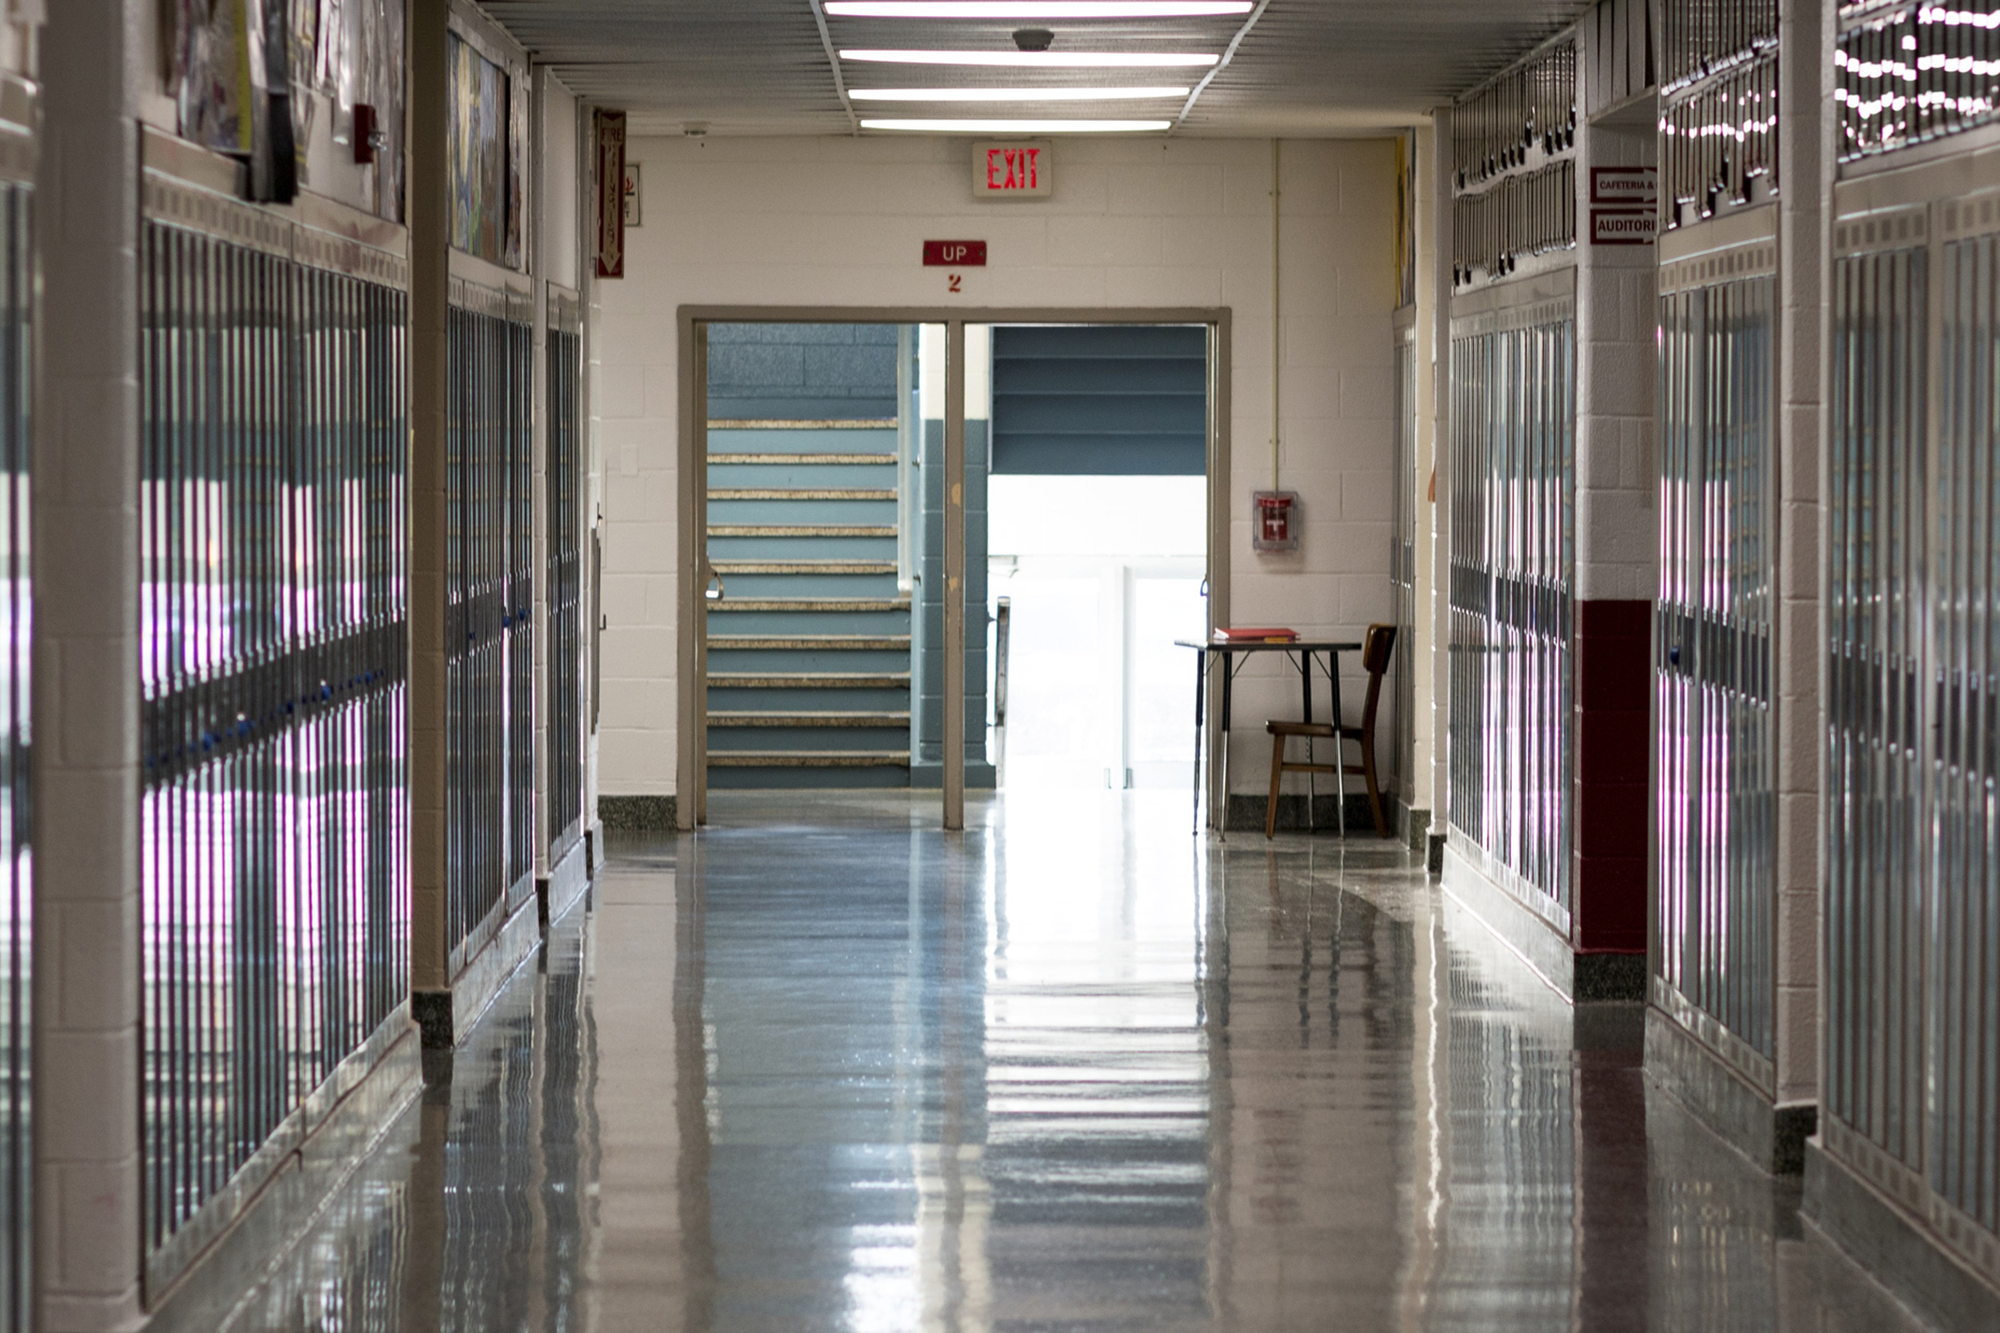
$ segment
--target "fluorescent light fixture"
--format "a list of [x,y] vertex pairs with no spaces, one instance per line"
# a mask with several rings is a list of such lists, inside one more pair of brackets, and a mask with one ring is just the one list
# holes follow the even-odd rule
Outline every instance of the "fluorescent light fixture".
[[826,0],[824,8],[827,15],[845,17],[942,19],[1039,20],[1179,18],[1243,15],[1253,8],[1252,0]]
[[859,124],[864,129],[960,134],[1017,134],[1155,132],[1169,130],[1172,122],[1164,120],[946,119],[862,119]]
[[925,50],[857,50],[843,50],[839,54],[843,61],[954,66],[1089,69],[1130,68],[1203,68],[1215,66],[1221,58],[1216,54],[1142,53],[1104,52]]
[[906,88],[850,89],[848,96],[859,101],[964,102],[1045,102],[1167,99],[1186,98],[1189,87],[1102,87],[1057,88],[1007,87],[975,88]]

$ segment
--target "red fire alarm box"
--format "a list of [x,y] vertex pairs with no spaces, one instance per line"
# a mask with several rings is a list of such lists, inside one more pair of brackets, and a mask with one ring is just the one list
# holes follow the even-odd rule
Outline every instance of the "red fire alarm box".
[[1296,493],[1289,491],[1259,491],[1253,493],[1253,550],[1264,552],[1292,552],[1298,548],[1299,513]]

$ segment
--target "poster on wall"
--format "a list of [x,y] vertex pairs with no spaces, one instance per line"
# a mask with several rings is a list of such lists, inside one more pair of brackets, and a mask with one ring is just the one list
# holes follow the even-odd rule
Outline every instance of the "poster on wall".
[[623,204],[623,226],[628,229],[639,228],[642,224],[641,168],[637,162],[627,162],[624,167]]
[[317,109],[317,100],[313,95],[317,80],[318,38],[323,0],[289,0],[289,66],[288,75],[295,176],[300,185],[308,184],[308,150]]
[[[265,202],[288,202],[306,182],[307,149],[317,131],[346,146],[353,141],[356,105],[366,106],[377,132],[373,139],[375,169],[369,174],[366,199],[352,200],[393,221],[401,221],[405,0],[163,0],[163,11],[172,18],[166,62],[181,136],[204,147],[246,160],[248,197]],[[319,101],[323,96],[334,105],[330,125],[320,131]]]
[[510,82],[503,73],[502,80],[507,95],[507,177],[505,264],[517,270],[525,270],[527,202],[526,164],[528,160],[529,120],[529,97],[525,82]]
[[1395,139],[1396,216],[1395,248],[1398,283],[1398,307],[1414,305],[1416,300],[1416,158],[1413,134],[1406,132]]
[[253,44],[261,52],[261,36],[255,30],[250,0],[177,0],[175,58],[177,116],[182,136],[205,147],[225,153],[247,156],[254,148],[257,91],[253,78]]
[[624,201],[626,117],[624,112],[599,110],[594,113],[594,138],[596,153],[596,272],[599,278],[622,278],[624,263]]
[[497,264],[508,254],[508,140],[507,87],[504,72],[453,32],[448,37],[449,96],[448,160],[453,246]]

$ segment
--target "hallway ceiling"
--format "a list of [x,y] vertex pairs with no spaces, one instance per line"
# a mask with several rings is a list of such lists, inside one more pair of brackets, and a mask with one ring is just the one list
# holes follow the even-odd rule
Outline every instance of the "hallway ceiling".
[[[1317,135],[1363,132],[1416,121],[1430,108],[1475,84],[1572,20],[1588,0],[1271,0],[1245,17],[1017,22],[825,16],[815,0],[484,0],[483,6],[585,100],[629,111],[634,133],[679,132],[694,123],[716,134],[844,134],[871,117],[1128,117],[1173,121],[1179,132],[1224,136]],[[1054,51],[1226,52],[1238,45],[1194,98],[1025,105],[850,101],[843,89],[1011,86],[1198,85],[1209,70],[1194,69],[1030,70],[841,61],[837,75],[831,50],[884,48],[1014,50],[1012,31],[1026,25],[1055,31]]]

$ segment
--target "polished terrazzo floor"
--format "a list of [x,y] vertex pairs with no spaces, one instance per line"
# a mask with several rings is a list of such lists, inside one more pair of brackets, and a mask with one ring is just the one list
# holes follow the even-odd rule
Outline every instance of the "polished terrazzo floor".
[[1798,1220],[1796,1185],[1759,1174],[1643,1081],[1635,1006],[1567,1007],[1391,846],[1366,838],[1191,838],[1183,800],[1166,794],[1068,793],[977,802],[962,836],[935,831],[935,797],[716,793],[701,837],[616,840],[588,905],[554,925],[544,959],[519,974],[455,1058],[432,1061],[426,1090],[284,1268],[244,1301],[233,1327],[282,1329],[893,1333],[898,1330],[1901,1330],[1902,1313]]

